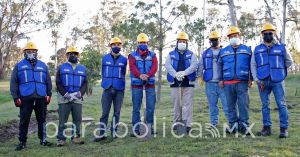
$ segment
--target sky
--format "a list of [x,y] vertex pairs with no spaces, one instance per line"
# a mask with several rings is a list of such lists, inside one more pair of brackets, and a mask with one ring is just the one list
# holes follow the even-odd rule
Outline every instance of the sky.
[[[68,6],[69,12],[66,21],[62,25],[60,30],[62,38],[58,41],[58,49],[64,46],[64,42],[65,36],[70,36],[71,28],[74,26],[81,26],[87,22],[91,16],[96,14],[100,7],[100,3],[99,0],[86,0],[82,1],[68,0],[63,0]],[[28,35],[30,39],[28,40],[35,42],[39,50],[38,52],[41,57],[42,55],[42,60],[46,62],[50,61],[50,56],[54,54],[54,46],[50,43],[51,35],[50,30],[42,30],[44,31],[35,32]],[[186,0],[186,3],[195,6],[199,8],[195,15],[195,18],[202,17],[203,0]],[[243,10],[249,11],[253,11],[257,6],[257,3],[262,3],[262,0],[255,0],[258,2],[253,4],[253,0],[248,0],[241,3],[237,3],[237,5],[248,6]],[[179,23],[175,23],[174,28],[175,30],[168,33],[166,41],[170,41],[176,38],[176,33],[181,32],[175,29],[177,24]],[[18,46],[22,47],[26,44],[27,40],[21,40],[18,44]],[[227,6],[220,8],[222,13],[227,14],[228,12]],[[75,45],[81,51],[84,45],[84,44]],[[196,49],[195,44],[191,44],[190,48],[195,51]],[[130,13],[131,9],[130,8],[124,12]],[[134,4],[139,0],[131,0]],[[205,41],[205,46],[208,46],[208,41]],[[220,32],[225,36],[227,32]],[[207,37],[209,33],[206,31],[205,33]],[[125,0],[118,0],[121,1],[127,1]],[[162,0],[163,2],[167,0]],[[167,49],[166,51],[171,51]],[[166,54],[168,53],[163,53]]]

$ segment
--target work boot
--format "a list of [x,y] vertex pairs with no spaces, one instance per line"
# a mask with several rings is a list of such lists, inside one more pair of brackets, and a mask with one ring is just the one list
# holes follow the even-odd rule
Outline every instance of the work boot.
[[93,139],[93,142],[99,142],[107,139],[106,138],[105,136],[102,137],[98,137]]
[[262,130],[258,132],[257,131],[257,136],[270,136],[271,134],[271,127],[269,126],[263,126]]
[[57,142],[57,146],[60,147],[66,145],[66,141],[64,140],[58,140]]
[[191,127],[186,127],[186,131],[188,135],[191,130]]
[[279,138],[287,138],[288,136],[288,132],[286,128],[280,128],[280,133]]
[[84,141],[81,140],[80,137],[75,137],[72,139],[72,143],[82,145],[80,144],[84,144]]
[[47,141],[42,141],[41,139],[40,144],[40,145],[45,146],[52,146],[52,143]]
[[21,142],[16,146],[15,151],[19,151],[26,148],[26,142]]

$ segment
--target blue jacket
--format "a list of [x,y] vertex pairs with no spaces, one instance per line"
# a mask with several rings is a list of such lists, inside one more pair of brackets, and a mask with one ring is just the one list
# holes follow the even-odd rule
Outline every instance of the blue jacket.
[[250,70],[250,64],[252,52],[251,53],[251,48],[245,45],[241,44],[237,49],[235,53],[234,50],[232,46],[230,45],[224,48],[220,51],[220,59],[223,65],[222,73],[223,79],[223,80],[227,81],[236,79],[238,80],[247,81],[251,77]]
[[[212,80],[213,76],[213,63],[214,57],[213,52],[211,48],[208,48],[202,55],[203,68],[204,72],[203,76],[203,80],[207,82],[211,80]],[[219,56],[218,54],[217,58],[218,60]]]
[[107,54],[103,57],[102,62],[102,81],[101,86],[105,89],[112,87],[117,90],[124,90],[125,88],[125,78],[127,62],[127,58],[121,55],[114,61],[114,59],[112,55],[111,54]]
[[[190,67],[191,63],[191,61],[193,53],[191,51],[187,50],[183,53],[183,58],[180,59],[183,59],[183,69],[178,70],[180,69],[179,68],[178,66],[180,61],[179,53],[177,49],[175,49],[169,53],[171,59],[172,65],[173,68],[177,71],[184,71],[186,69]],[[196,79],[196,72],[193,72],[193,73],[187,76],[187,78],[191,81],[195,81]],[[173,83],[175,78],[168,73],[167,75],[167,79],[169,83]]]
[[76,92],[80,91],[80,87],[81,87],[86,78],[86,69],[84,65],[78,64],[74,70],[72,66],[70,63],[66,62],[67,63],[63,63],[60,67],[60,78],[62,82],[62,84],[65,90],[70,93]]
[[24,97],[24,96],[28,96],[32,94],[36,91],[36,93],[40,96],[46,96],[47,94],[46,80],[47,78],[47,67],[45,63],[41,61],[38,60],[35,65],[33,69],[33,67],[29,61],[25,59],[23,59],[17,64],[18,68],[18,74],[19,87],[20,95]]
[[[147,57],[143,60],[143,59],[139,53],[140,52],[135,51],[133,52],[131,52],[130,55],[135,58],[136,62],[136,66],[142,74],[147,74],[150,70],[152,66],[152,60],[155,55],[155,53],[150,51],[149,52]],[[132,74],[131,75],[131,85],[144,85],[144,83],[141,79],[136,77]],[[155,76],[153,76],[148,79],[148,84],[152,85],[155,84]]]
[[284,56],[286,49],[284,44],[275,43],[272,47],[269,48],[263,44],[261,44],[255,47],[254,54],[255,59],[257,67],[257,78],[261,80],[266,78],[270,76],[272,81],[276,82],[280,82],[286,78],[287,74],[287,70],[285,64],[285,60]]

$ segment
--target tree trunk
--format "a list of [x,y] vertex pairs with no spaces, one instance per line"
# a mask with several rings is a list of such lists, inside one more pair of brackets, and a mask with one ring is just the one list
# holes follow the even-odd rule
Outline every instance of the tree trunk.
[[272,11],[270,6],[267,0],[264,0],[265,4],[266,4],[267,12],[269,16],[269,22],[273,24],[274,24],[273,21]]
[[281,35],[280,40],[281,43],[285,43],[285,36],[286,22],[286,12],[287,0],[283,0],[283,16],[282,23],[283,21],[282,27],[282,31]]
[[160,21],[159,19],[160,30],[159,41],[160,39],[159,50],[159,64],[158,75],[158,79],[157,96],[157,104],[160,104],[161,94],[162,78],[162,55],[163,43],[163,39],[162,22],[162,5],[161,0],[160,1]]
[[231,25],[233,26],[237,26],[236,10],[235,3],[234,5],[234,0],[228,0],[228,4],[230,16]]

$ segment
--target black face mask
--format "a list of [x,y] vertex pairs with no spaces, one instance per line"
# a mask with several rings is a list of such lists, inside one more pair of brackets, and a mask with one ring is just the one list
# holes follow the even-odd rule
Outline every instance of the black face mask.
[[217,40],[210,40],[211,47],[217,47],[219,45],[219,41]]
[[263,37],[264,42],[269,43],[270,43],[274,40],[273,33],[265,33],[264,32]]
[[78,57],[73,55],[70,55],[68,61],[75,64],[78,62]]

